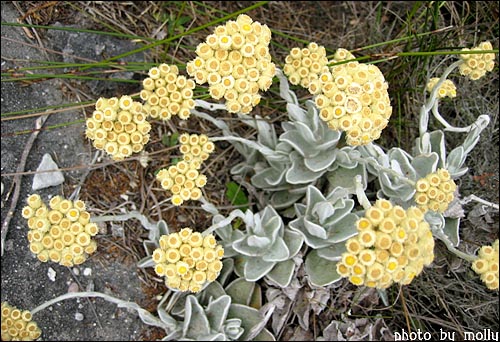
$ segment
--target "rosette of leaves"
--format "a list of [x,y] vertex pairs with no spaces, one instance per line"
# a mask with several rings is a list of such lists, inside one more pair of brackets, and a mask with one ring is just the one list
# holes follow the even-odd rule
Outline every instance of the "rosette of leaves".
[[[299,233],[291,230],[284,225],[281,217],[272,206],[267,205],[261,212],[254,214],[249,210],[244,213],[240,210],[233,210],[226,219],[221,215],[215,215],[212,222],[218,227],[214,232],[221,238],[225,253],[224,257],[231,257],[236,261],[235,273],[239,276],[253,282],[265,277],[283,288],[289,285],[295,270],[295,263],[293,259],[298,253],[303,243],[303,236]],[[236,218],[240,219],[235,225],[244,226],[245,230],[233,228],[232,222]]]
[[312,101],[306,101],[307,111],[299,106],[296,96],[290,89],[286,78],[279,70],[278,75],[280,82],[280,94],[287,102],[288,121],[282,122],[283,132],[278,138],[272,125],[258,119],[256,124],[249,120],[243,120],[258,130],[258,142],[273,151],[275,153],[263,155],[260,159],[258,153],[254,153],[249,147],[239,152],[246,157],[246,161],[233,167],[231,172],[242,176],[250,174],[252,186],[272,193],[270,197],[270,203],[277,209],[286,208],[300,199],[305,193],[307,186],[315,182],[333,167],[337,155],[336,148],[341,136],[341,132],[331,130],[319,117],[316,107]]
[[297,203],[294,206],[297,218],[289,223],[290,228],[304,236],[304,241],[311,249],[306,256],[305,263],[305,269],[311,283],[317,286],[326,286],[342,278],[336,271],[336,263],[341,259],[341,255],[345,250],[345,241],[358,233],[355,224],[358,217],[352,213],[354,206],[354,200],[348,198],[348,191],[340,187],[333,189],[326,197],[314,186],[308,186],[305,204]]
[[158,305],[158,313],[164,322],[175,322],[175,326],[163,340],[230,341],[234,340],[243,341],[274,341],[275,337],[265,328],[268,318],[262,306],[262,294],[260,286],[256,283],[247,281],[242,278],[238,278],[226,284],[234,269],[233,259],[225,259],[223,269],[218,279],[210,284],[202,291],[194,295],[178,292],[171,295],[165,295]]

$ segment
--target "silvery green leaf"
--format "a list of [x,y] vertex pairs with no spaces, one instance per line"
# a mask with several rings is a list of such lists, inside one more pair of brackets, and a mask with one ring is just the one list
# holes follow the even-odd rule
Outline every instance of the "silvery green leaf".
[[392,197],[399,198],[403,201],[407,201],[411,199],[416,191],[415,188],[405,183],[399,183],[401,182],[391,180],[389,176],[385,173],[379,173],[379,181],[382,188],[383,193],[388,197]]
[[[243,255],[254,257],[261,256],[265,254],[268,248],[271,244],[270,239],[266,238],[262,238],[267,244],[260,246],[255,246],[249,245],[248,240],[249,236],[245,236],[241,239],[232,242],[232,248],[237,252]],[[257,238],[253,238],[253,242],[257,242]]]
[[299,233],[288,229],[285,229],[284,233],[283,238],[289,250],[290,258],[294,257],[300,250],[302,246],[304,240],[303,235]]
[[155,266],[155,262],[153,260],[151,255],[147,256],[142,259],[137,263],[137,267],[142,268],[150,267],[154,267]]
[[274,335],[272,335],[270,331],[265,328],[264,328],[259,334],[252,339],[252,341],[276,341],[276,339]]
[[[241,319],[241,326],[245,332],[238,338],[243,341],[250,341],[255,336],[250,336],[252,329],[257,326],[263,321],[263,317],[261,313],[256,309],[244,305],[238,304],[232,304],[228,314],[228,318],[237,318]],[[257,335],[261,329],[254,334]]]
[[251,247],[263,248],[268,247],[271,243],[271,242],[270,238],[266,237],[262,237],[254,235],[247,237],[247,244]]
[[336,202],[343,205],[341,206],[343,207],[337,207],[336,211],[335,209],[335,214],[325,221],[325,226],[331,227],[335,225],[339,221],[345,217],[345,216],[351,212],[354,206],[354,201],[350,199],[348,199],[341,201]]
[[309,121],[307,116],[307,112],[298,105],[298,104],[289,103],[286,105],[286,109],[289,116],[291,122],[301,122],[306,123]]
[[294,124],[295,128],[296,131],[300,133],[300,134],[306,142],[306,146],[314,146],[319,138],[321,138],[312,129],[314,128],[310,127],[308,123],[299,122],[295,122]]
[[314,204],[321,202],[325,202],[326,200],[325,196],[321,193],[321,191],[314,186],[313,185],[309,185],[308,187],[307,185],[306,197],[306,201],[307,205],[306,210],[306,215],[310,217],[313,213],[312,212]]
[[327,202],[319,202],[314,205],[311,214],[318,219],[318,224],[323,225],[328,218],[332,216],[335,212],[334,208],[332,207],[331,203]]
[[291,156],[292,160],[292,165],[290,169],[286,173],[286,181],[291,184],[298,184],[311,183],[317,179],[322,176],[323,172],[315,172],[309,169],[304,163],[304,159],[296,152],[292,152]]
[[227,336],[230,340],[238,340],[238,338],[244,333],[244,329],[241,326],[241,319],[237,318],[234,318],[226,320],[226,324],[224,326],[224,331]]
[[[390,160],[392,165],[396,166],[397,164],[398,169],[395,167],[392,169],[405,176],[411,179],[415,176],[415,171],[411,164],[411,156],[405,151],[399,148],[392,148],[388,153]],[[396,163],[393,162],[398,162]]]
[[447,158],[446,169],[452,174],[457,170],[462,167],[463,164],[466,158],[465,151],[464,153],[464,149],[462,146],[458,146],[449,153]]
[[290,259],[282,262],[279,262],[271,271],[266,274],[266,277],[270,278],[273,282],[277,283],[280,287],[286,287],[289,285],[295,270],[295,265],[294,261]]
[[305,158],[304,162],[306,167],[314,172],[319,172],[323,171],[331,165],[335,160],[335,153],[323,153],[313,157],[309,157]]
[[331,226],[329,230],[327,231],[328,235],[328,241],[331,245],[331,243],[336,243],[344,241],[357,234],[358,233],[356,227],[355,223],[359,217],[353,214],[349,214],[344,218],[340,221]]
[[246,259],[244,267],[244,275],[246,280],[251,281],[256,281],[260,279],[268,273],[276,264],[276,262],[265,261],[261,258],[254,258],[250,257]]
[[271,205],[278,210],[281,210],[289,207],[295,203],[299,200],[304,196],[304,194],[298,193],[293,193],[289,191],[285,190],[281,191],[279,191],[272,194],[270,200]]
[[480,134],[489,123],[490,119],[488,115],[481,115],[475,122],[473,127],[470,132],[469,132],[462,145],[464,149],[464,154],[467,155],[472,150],[479,140],[480,136]]
[[217,298],[209,303],[205,310],[206,317],[209,323],[211,329],[218,332],[222,330],[222,327],[227,316],[230,306],[232,302],[232,297],[229,295],[224,295],[218,298]]
[[445,220],[442,214],[430,210],[425,213],[425,219],[429,224],[429,225],[433,226],[438,229],[443,229],[445,224]]
[[275,262],[279,262],[284,261],[290,258],[290,252],[287,246],[282,237],[278,236],[275,241],[273,245],[268,249],[267,253],[262,256],[263,261]]
[[255,187],[264,189],[266,188],[273,187],[284,182],[284,177],[287,170],[284,167],[281,171],[271,167],[261,171],[257,173],[251,177],[251,182]]
[[158,240],[159,242],[159,237],[158,239],[153,241],[151,240],[147,240],[143,241],[143,245],[147,255],[152,255],[155,249],[159,247]]
[[237,278],[228,285],[225,289],[227,295],[229,295],[232,300],[232,303],[242,304],[245,305],[249,305],[250,301],[251,301],[256,284],[255,282],[250,282],[242,278]]
[[336,187],[327,195],[326,200],[331,203],[335,203],[342,199],[347,198],[349,194],[349,192],[345,189],[341,187]]
[[320,257],[318,254],[317,250],[311,250],[307,255],[305,263],[305,270],[308,276],[309,280],[312,285],[319,286],[325,286],[333,283],[341,279],[340,275],[336,271],[336,266],[337,262],[328,260]]
[[432,147],[432,151],[438,154],[439,158],[438,166],[439,168],[443,168],[446,162],[446,154],[445,139],[443,131],[439,130],[430,133],[430,142]]
[[434,172],[437,170],[437,166],[439,161],[439,156],[434,152],[428,154],[423,154],[413,158],[412,165],[417,173],[408,178],[416,180],[423,178],[429,174]]
[[269,147],[270,148],[275,149],[277,142],[277,136],[274,127],[274,125],[271,125],[262,118],[260,116],[256,116],[257,127],[258,131],[258,140],[263,144]]
[[363,189],[366,189],[367,183],[367,174],[365,166],[359,163],[356,167],[352,168],[337,167],[335,170],[328,172],[326,176],[330,184],[335,188],[339,187],[344,189],[351,194],[356,194],[356,188],[355,175],[361,175],[362,179]]
[[137,312],[140,318],[145,324],[161,328],[167,331],[170,331],[176,328],[177,322],[173,325],[171,321],[164,322],[157,317],[153,315],[148,311],[142,308],[138,304],[131,302],[127,302],[123,303],[119,303],[117,307],[124,308],[134,310]]
[[443,229],[444,234],[447,236],[452,243],[454,247],[458,246],[460,242],[459,230],[460,224],[460,218],[445,218],[445,223]]
[[350,152],[352,151],[350,146],[347,147],[344,147],[340,149],[334,149],[333,153],[335,157],[336,165],[338,164],[339,166],[350,169],[354,167],[359,163],[356,161],[351,160],[350,156]]
[[229,277],[233,272],[234,268],[234,261],[231,257],[227,257],[226,254],[226,250],[224,254],[225,258],[222,260],[223,266],[223,267],[217,279],[220,284],[224,285]]
[[165,235],[166,235],[170,234],[169,229],[167,224],[164,220],[160,220],[159,222],[158,220],[157,226],[160,236]]
[[305,217],[303,221],[305,230],[304,233],[306,233],[306,236],[310,236],[324,240],[327,238],[327,233],[323,227],[315,223],[311,222]]
[[425,132],[418,140],[417,138],[418,149],[420,152],[421,153],[431,153],[432,151],[432,147],[430,141],[430,134],[427,132]]
[[203,307],[199,303],[196,297],[192,295],[188,295],[186,301],[184,321],[183,328],[183,336],[189,338],[195,339],[201,335],[208,335],[210,332],[210,327],[209,322],[205,314]]
[[316,108],[315,102],[311,100],[307,100],[306,103],[307,110],[307,114],[310,120],[306,124],[310,125],[311,129],[315,132],[319,132],[317,131],[322,127],[327,127],[326,123],[321,120],[320,120],[317,107]]
[[323,248],[317,249],[317,253],[319,257],[332,261],[339,261],[341,258],[342,253],[346,252],[346,248],[344,243],[337,243],[339,244],[334,244]]
[[280,82],[280,97],[284,99],[287,103],[293,103],[298,104],[298,101],[296,96],[295,93],[290,90],[288,82],[286,77],[283,73],[278,67],[276,71],[276,76],[277,76]]
[[172,330],[175,330],[178,324],[178,322],[164,310],[165,309],[159,307],[157,310],[158,315],[162,322],[163,322],[172,327]]
[[304,157],[307,156],[310,151],[307,151],[310,149],[309,142],[296,130],[291,130],[280,135],[279,140],[287,143],[291,146]]

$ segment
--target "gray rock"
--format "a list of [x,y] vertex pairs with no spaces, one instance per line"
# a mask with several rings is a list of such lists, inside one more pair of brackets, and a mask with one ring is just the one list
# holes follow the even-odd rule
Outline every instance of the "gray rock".
[[[55,171],[53,172],[48,172],[36,173],[33,180],[32,189],[37,190],[47,188],[51,186],[55,186],[64,183],[64,177],[61,171]],[[58,165],[54,161],[49,153],[44,154],[41,162],[38,168],[37,167],[37,172],[43,171],[54,170],[58,170]]]

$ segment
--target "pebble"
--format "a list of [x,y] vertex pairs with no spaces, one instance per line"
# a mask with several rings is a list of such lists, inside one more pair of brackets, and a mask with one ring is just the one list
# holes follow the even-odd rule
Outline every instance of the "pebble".
[[50,154],[47,153],[43,155],[42,160],[36,171],[42,173],[37,173],[34,175],[32,187],[33,190],[38,190],[47,188],[53,186],[59,185],[64,183],[64,177],[61,171],[47,172],[40,172],[43,171],[54,170],[58,170],[58,165],[55,163]]
[[49,266],[47,273],[48,276],[51,281],[55,282],[56,276],[56,271],[50,267]]
[[75,320],[80,321],[82,321],[84,319],[84,315],[82,313],[78,312],[76,312],[75,315]]
[[88,277],[89,276],[92,274],[92,269],[87,267],[87,269],[86,267],[83,271],[83,275]]

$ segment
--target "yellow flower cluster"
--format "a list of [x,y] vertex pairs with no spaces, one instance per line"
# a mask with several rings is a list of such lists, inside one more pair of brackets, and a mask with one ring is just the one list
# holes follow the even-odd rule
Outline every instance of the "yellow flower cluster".
[[[495,53],[484,53],[482,54],[460,54],[460,58],[462,62],[459,67],[459,70],[461,74],[468,77],[472,80],[477,80],[482,77],[488,72],[493,71],[494,65]],[[492,45],[488,40],[479,44],[480,45],[471,49],[465,48],[460,51],[478,51],[491,50],[493,49]]]
[[411,207],[405,211],[402,207],[392,204],[389,200],[379,199],[373,206],[366,211],[365,216],[359,219],[356,223],[358,235],[346,241],[347,251],[342,254],[342,258],[337,264],[337,273],[343,277],[347,277],[351,283],[359,286],[364,285],[381,289],[387,288],[395,282],[406,286],[422,271],[423,267],[428,265],[434,260],[434,241],[429,225],[424,219],[424,214],[418,207]]
[[90,222],[90,215],[86,210],[85,204],[82,200],[71,201],[60,196],[56,196],[51,199],[49,205],[50,209],[42,202],[41,197],[37,194],[32,194],[27,199],[28,205],[23,208],[22,215],[27,221],[29,229],[27,236],[30,246],[30,251],[36,255],[39,260],[43,262],[52,261],[69,267],[83,263],[89,255],[95,252],[97,248],[97,243],[91,238],[98,233],[98,228],[96,224]]
[[107,99],[102,97],[96,102],[95,109],[92,116],[86,120],[86,137],[93,140],[93,146],[98,149],[106,151],[111,156],[113,160],[121,160],[143,150],[144,146],[149,140],[149,133],[151,126],[147,120],[147,113],[144,111],[143,106],[140,102],[133,101],[130,96],[125,95],[118,98],[114,97]]
[[[448,97],[452,98],[456,97],[456,87],[454,83],[450,80],[445,80],[441,85],[437,92],[437,97],[440,98]],[[432,92],[436,85],[439,80],[439,78],[431,78],[427,84],[426,89],[429,93]]]
[[41,336],[41,331],[36,322],[32,321],[32,313],[28,310],[24,310],[22,311],[17,308],[12,306],[7,302],[2,302],[1,307],[1,341],[33,341],[37,339]]
[[260,102],[259,89],[266,92],[271,85],[276,69],[269,52],[269,45],[271,38],[271,32],[267,25],[263,25],[245,14],[240,14],[235,21],[231,20],[224,25],[217,26],[212,34],[208,35],[205,42],[199,44],[196,49],[197,58],[187,63],[186,68],[187,73],[195,79],[196,83],[201,84],[208,83],[210,96],[217,100],[224,98],[226,108],[229,112],[247,114]]
[[[388,85],[381,71],[374,65],[366,64],[353,61],[337,65],[320,74],[318,79],[311,80],[308,89],[310,93],[315,95],[315,103],[320,111],[320,118],[327,123],[331,129],[345,131],[347,144],[353,146],[364,145],[379,138],[382,130],[386,127],[392,112],[388,91]],[[332,62],[346,61],[355,57],[345,49],[338,49]]]
[[414,197],[416,204],[424,213],[430,210],[441,213],[443,213],[454,198],[454,193],[457,187],[455,183],[451,178],[449,172],[445,169],[438,169],[436,172],[429,174],[425,177],[416,181],[416,191]]
[[286,56],[283,71],[288,78],[291,84],[297,85],[299,84],[305,88],[309,87],[311,80],[317,80],[322,72],[328,72],[328,60],[326,56],[326,50],[324,46],[320,46],[316,43],[312,42],[307,47],[301,49],[297,47],[292,48],[288,56]]
[[143,88],[140,93],[141,99],[147,103],[144,106],[147,113],[153,118],[159,118],[165,121],[170,120],[173,114],[184,120],[190,117],[190,110],[195,107],[195,103],[193,99],[193,91],[196,85],[194,81],[180,74],[177,65],[169,65],[164,63],[156,67],[151,68],[148,73],[149,76],[143,80]]
[[488,289],[495,290],[499,290],[499,241],[500,240],[496,239],[492,246],[482,246],[478,253],[478,258],[472,264],[472,268],[476,273],[480,275],[480,279],[485,283]]
[[184,133],[179,136],[180,150],[183,155],[183,160],[176,164],[160,170],[156,175],[156,179],[160,182],[163,189],[171,191],[172,195],[171,202],[176,206],[181,205],[184,201],[191,200],[196,200],[200,199],[202,195],[201,188],[204,187],[207,181],[207,177],[199,172],[201,168],[201,163],[206,160],[215,149],[214,143],[204,134],[201,135]]
[[199,292],[203,287],[206,282],[213,282],[218,277],[223,265],[221,261],[224,254],[224,250],[222,246],[217,244],[216,240],[212,234],[205,236],[198,232],[193,232],[191,228],[186,227],[180,230],[179,232],[161,236],[159,241],[160,247],[154,250],[152,258],[155,263],[155,272],[160,276],[166,276],[166,283],[169,288],[177,289],[183,292],[188,291],[195,292]]

